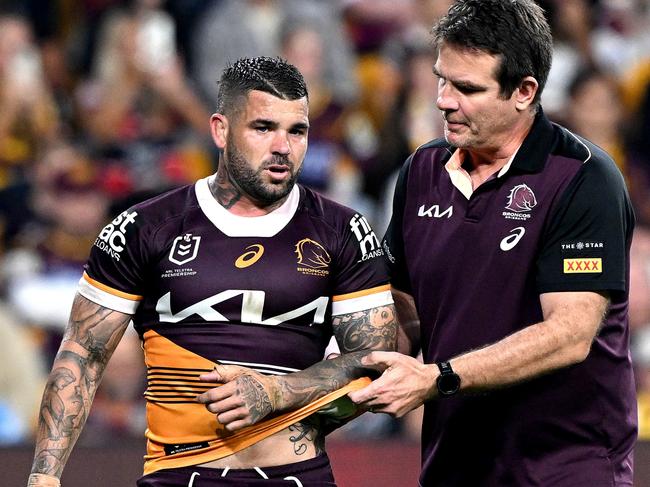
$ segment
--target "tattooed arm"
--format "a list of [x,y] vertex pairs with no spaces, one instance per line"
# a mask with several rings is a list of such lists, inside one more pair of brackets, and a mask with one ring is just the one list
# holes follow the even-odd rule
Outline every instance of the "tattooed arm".
[[353,380],[367,374],[368,368],[361,365],[361,359],[373,350],[395,351],[398,328],[395,309],[393,304],[358,312],[334,316],[333,327],[342,355],[334,359],[320,362],[302,371],[282,376],[266,376],[242,367],[218,365],[213,372],[201,376],[201,380],[225,383],[198,396],[197,400],[205,405],[228,430],[234,431],[256,423],[271,413],[276,413],[296,409],[342,387]]
[[76,441],[85,423],[96,391],[107,363],[128,325],[131,316],[105,308],[77,295],[74,301],[69,322],[46,385],[41,405],[34,461],[28,487],[56,485]]

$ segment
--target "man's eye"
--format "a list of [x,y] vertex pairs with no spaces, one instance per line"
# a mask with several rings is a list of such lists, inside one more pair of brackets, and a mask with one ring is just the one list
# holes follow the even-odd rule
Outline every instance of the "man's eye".
[[255,128],[258,132],[265,133],[269,131],[269,128],[265,126],[259,126]]
[[476,93],[481,90],[476,88],[467,86],[459,86],[457,87],[458,91],[459,91],[464,94],[469,94]]

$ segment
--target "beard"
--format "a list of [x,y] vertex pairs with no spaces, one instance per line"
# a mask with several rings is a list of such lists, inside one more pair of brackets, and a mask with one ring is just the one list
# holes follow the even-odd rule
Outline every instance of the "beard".
[[[228,151],[223,154],[228,174],[233,184],[249,197],[262,205],[267,206],[277,202],[287,196],[293,188],[303,167],[295,171],[294,165],[287,156],[277,155],[263,162],[257,170],[253,169],[250,163],[239,149],[230,135],[227,142]],[[262,173],[268,168],[275,165],[285,165],[291,175],[285,181],[273,182],[264,182]]]

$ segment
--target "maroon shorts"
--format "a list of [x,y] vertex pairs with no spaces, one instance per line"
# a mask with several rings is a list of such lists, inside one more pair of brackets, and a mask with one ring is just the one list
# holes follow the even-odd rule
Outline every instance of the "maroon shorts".
[[184,467],[160,470],[145,476],[137,481],[137,487],[274,487],[336,487],[329,459],[326,454],[322,454],[312,459],[287,465],[246,469],[221,469],[201,467]]

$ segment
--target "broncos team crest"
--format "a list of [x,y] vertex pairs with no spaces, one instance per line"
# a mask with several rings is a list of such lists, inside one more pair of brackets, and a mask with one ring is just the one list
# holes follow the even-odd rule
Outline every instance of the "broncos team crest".
[[508,219],[527,220],[531,215],[529,214],[536,205],[537,207],[537,201],[534,193],[531,188],[524,184],[519,184],[511,189],[507,199],[507,202],[503,216]]
[[511,191],[508,197],[508,202],[505,208],[508,210],[516,212],[530,212],[537,204],[536,198],[532,190],[525,184],[521,184],[514,187]]
[[328,268],[331,261],[331,257],[325,248],[319,243],[308,238],[300,240],[296,245],[295,250],[297,257],[298,270],[305,274],[318,275],[323,276],[329,274]]

